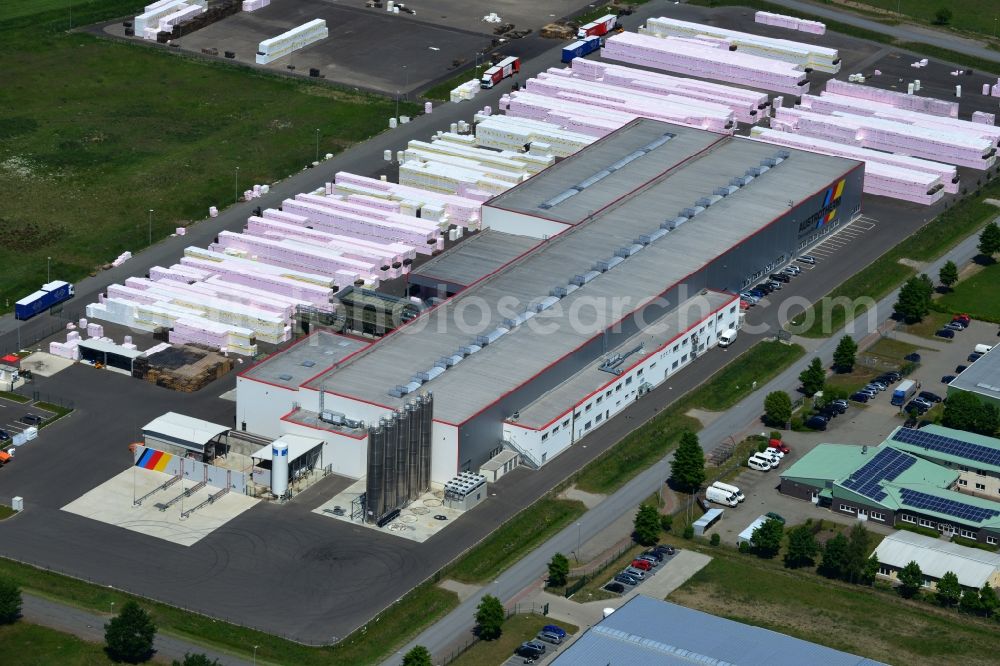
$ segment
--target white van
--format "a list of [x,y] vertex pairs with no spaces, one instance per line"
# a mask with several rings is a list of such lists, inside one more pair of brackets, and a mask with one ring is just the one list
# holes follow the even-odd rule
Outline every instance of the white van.
[[717,488],[730,493],[734,496],[738,502],[743,502],[746,498],[739,488],[733,485],[727,484],[717,481],[712,484],[712,487]]
[[747,464],[749,468],[761,471],[768,471],[772,468],[770,462],[763,458],[759,458],[755,455],[748,459]]
[[738,501],[733,493],[713,486],[706,489],[706,498],[708,501],[732,507],[737,505]]
[[992,349],[992,345],[980,344],[976,344],[974,350],[975,353],[979,353],[984,354],[988,352]]
[[757,453],[751,456],[751,461],[755,459],[767,465],[769,469],[774,469],[778,467],[778,461],[776,458],[772,458],[760,453]]
[[718,346],[724,348],[730,346],[735,340],[737,336],[737,331],[734,329],[727,329],[718,334]]

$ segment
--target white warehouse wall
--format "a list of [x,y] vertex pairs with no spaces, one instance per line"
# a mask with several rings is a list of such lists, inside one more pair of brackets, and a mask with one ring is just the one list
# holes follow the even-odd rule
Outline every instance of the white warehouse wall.
[[484,227],[488,227],[502,232],[540,239],[551,238],[570,228],[569,225],[516,212],[499,209],[488,206],[482,206],[482,223]]
[[264,383],[242,376],[237,378],[237,417],[236,430],[243,430],[245,422],[247,431],[269,437],[278,437],[283,433],[280,418],[291,411],[299,396],[299,391]]

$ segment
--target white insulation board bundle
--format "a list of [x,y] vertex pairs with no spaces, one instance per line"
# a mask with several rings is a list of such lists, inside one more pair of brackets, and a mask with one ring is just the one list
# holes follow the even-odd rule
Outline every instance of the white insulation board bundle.
[[315,19],[272,38],[267,39],[260,42],[256,56],[256,64],[267,64],[302,48],[328,37],[328,29],[325,20]]

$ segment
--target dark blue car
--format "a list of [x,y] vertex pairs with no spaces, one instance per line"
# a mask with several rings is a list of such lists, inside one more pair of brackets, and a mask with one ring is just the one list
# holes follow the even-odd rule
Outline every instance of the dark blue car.
[[541,631],[551,633],[557,635],[559,638],[564,639],[568,633],[564,629],[556,625],[545,625]]

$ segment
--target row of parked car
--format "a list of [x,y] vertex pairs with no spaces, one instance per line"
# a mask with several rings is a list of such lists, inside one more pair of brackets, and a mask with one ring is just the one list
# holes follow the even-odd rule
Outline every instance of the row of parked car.
[[836,399],[820,407],[815,413],[805,420],[804,425],[809,428],[815,430],[825,431],[830,421],[837,416],[844,413],[848,410],[849,404],[846,400],[840,399]]
[[604,586],[605,590],[616,593],[623,593],[628,589],[638,585],[668,558],[674,555],[676,551],[672,546],[664,545],[658,545],[634,559],[631,564],[614,577],[612,581]]
[[964,331],[971,324],[971,317],[966,314],[956,314],[949,323],[944,326],[935,333],[936,336],[947,339],[953,339],[956,332]]
[[[801,273],[801,268],[793,264],[783,267],[779,272],[770,274],[765,280],[752,288],[740,293],[741,299],[741,307],[745,309],[756,304],[767,295],[775,291],[779,290],[793,278]],[[808,254],[798,259],[803,260]],[[815,263],[814,258],[811,263]]]
[[529,663],[542,657],[546,650],[546,643],[555,645],[559,645],[567,638],[567,633],[563,628],[556,625],[546,625],[539,632],[535,640],[522,643],[515,651],[517,655],[525,658],[525,663]]
[[[890,371],[878,376],[867,385],[850,396],[850,400],[861,403],[866,403],[876,397],[880,392],[884,391],[890,386],[902,380],[902,374],[896,371]],[[917,359],[919,362],[919,355]]]

